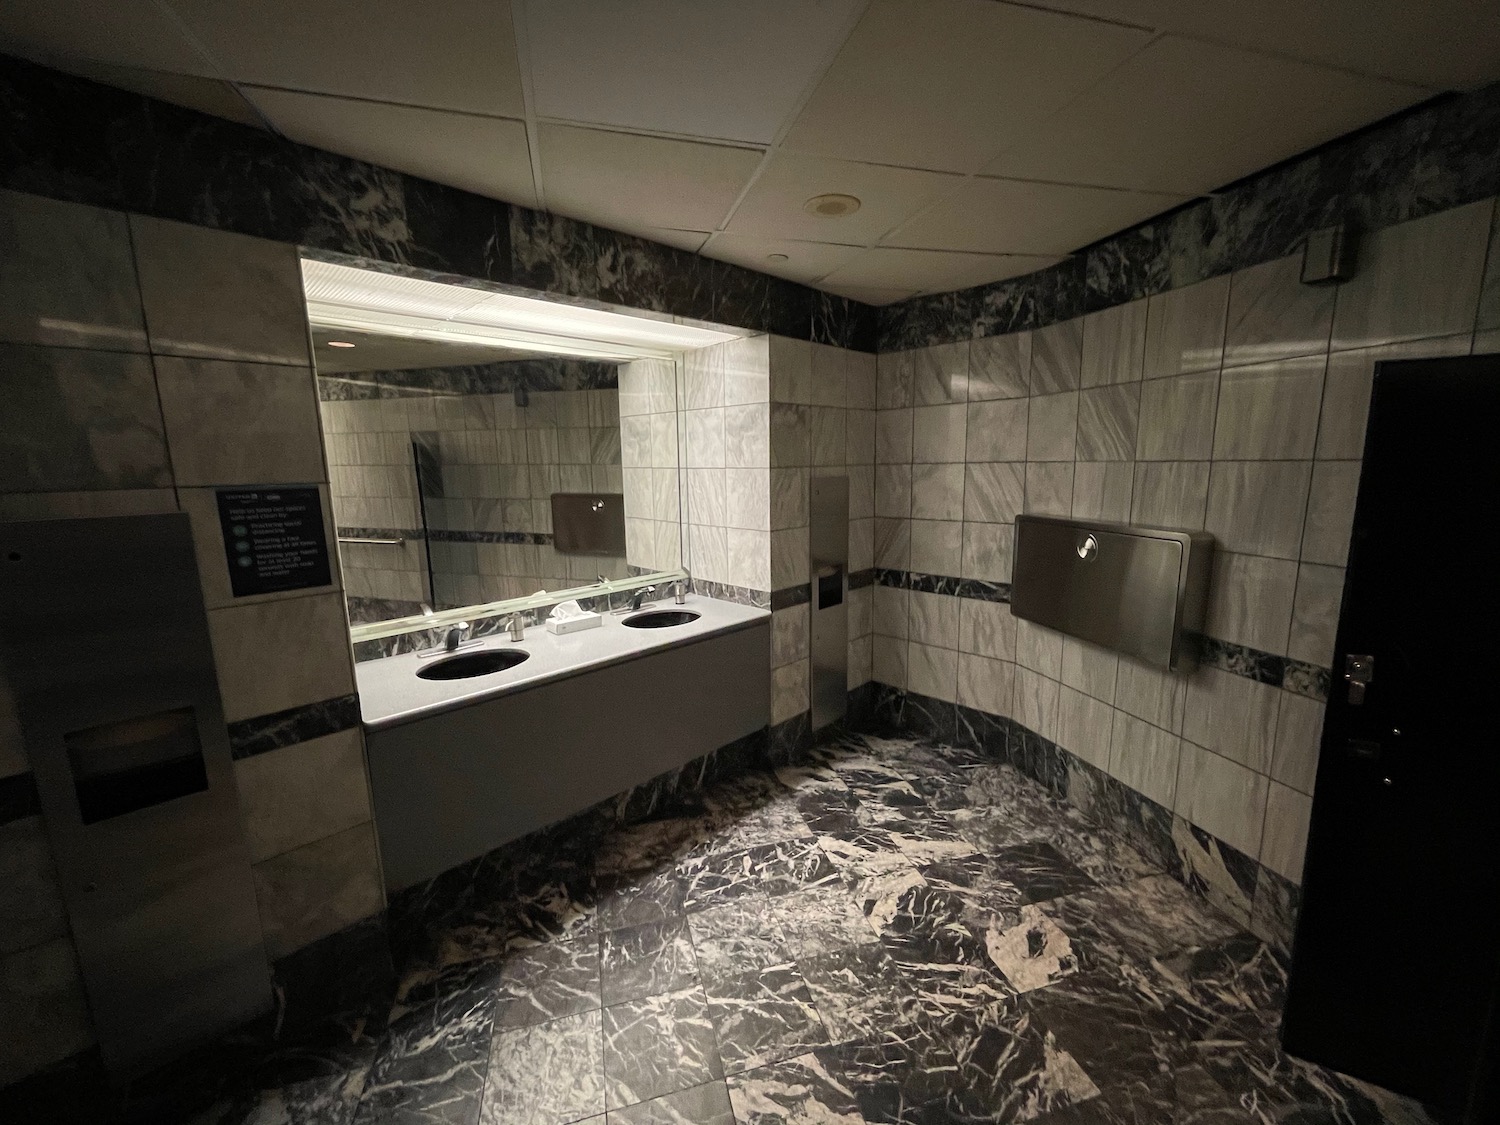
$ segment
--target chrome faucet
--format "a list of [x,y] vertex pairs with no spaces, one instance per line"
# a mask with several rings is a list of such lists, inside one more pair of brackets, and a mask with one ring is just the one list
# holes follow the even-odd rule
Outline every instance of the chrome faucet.
[[630,600],[629,607],[630,612],[634,612],[639,610],[646,595],[655,593],[656,589],[656,585],[649,585],[645,587],[637,589],[632,595]]
[[681,605],[685,604],[687,583],[686,579],[678,579],[672,584],[671,588],[673,595],[674,604]]
[[508,621],[508,636],[510,641],[519,642],[525,640],[525,621],[523,615],[517,612]]
[[469,622],[459,622],[447,632],[444,642],[445,651],[452,652],[457,650],[472,628]]

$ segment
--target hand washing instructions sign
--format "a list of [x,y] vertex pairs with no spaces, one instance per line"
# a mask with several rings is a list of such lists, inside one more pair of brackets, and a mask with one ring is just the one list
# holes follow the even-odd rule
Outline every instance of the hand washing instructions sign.
[[233,596],[237,597],[331,585],[330,563],[319,490],[315,485],[264,488],[217,490],[217,502]]

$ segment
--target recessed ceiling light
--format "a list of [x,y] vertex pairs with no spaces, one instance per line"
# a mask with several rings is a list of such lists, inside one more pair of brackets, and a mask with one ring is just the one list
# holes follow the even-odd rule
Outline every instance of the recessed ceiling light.
[[854,213],[861,208],[861,200],[851,195],[838,193],[828,193],[811,197],[804,205],[804,210],[818,217],[831,218],[843,217]]
[[340,340],[328,340],[327,346],[335,348],[353,348],[357,345],[352,342]]
[[789,260],[789,255],[782,253],[771,253],[766,256],[766,261],[778,263],[784,262]]

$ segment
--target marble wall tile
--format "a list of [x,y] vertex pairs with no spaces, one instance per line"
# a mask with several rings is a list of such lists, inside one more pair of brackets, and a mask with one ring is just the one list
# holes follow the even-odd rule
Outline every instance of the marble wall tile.
[[842,361],[845,373],[845,390],[846,406],[852,410],[874,410],[877,406],[877,357],[873,354],[864,352],[844,351]]
[[1297,564],[1293,561],[1219,551],[1215,553],[1205,629],[1208,635],[1278,655],[1285,655],[1297,575]]
[[1112,461],[1108,462],[1080,462],[1075,467],[1073,495],[1071,513],[1073,517],[1124,523],[1130,523],[1135,466],[1133,461]]
[[1020,332],[974,340],[969,343],[968,397],[970,402],[985,400],[1026,398],[1028,392],[1032,345],[1032,333]]
[[371,820],[372,815],[364,762],[362,732],[358,728],[339,732],[241,759],[235,763],[235,774],[252,861],[259,862]]
[[1028,462],[1026,472],[1026,500],[1025,509],[1028,514],[1066,516],[1070,513],[1075,463],[1070,460],[1054,462]]
[[913,641],[928,645],[954,649],[958,648],[959,614],[961,599],[949,595],[912,591],[908,601],[909,621],[908,637]]
[[1463,332],[1474,325],[1494,204],[1493,199],[1458,207],[1377,231],[1363,238],[1355,277],[1338,288],[1330,347],[1341,350]]
[[1361,350],[1336,352],[1329,356],[1316,453],[1319,459],[1349,460],[1362,458],[1375,363],[1381,360],[1420,358],[1468,354],[1470,337],[1466,335],[1455,335]]
[[1303,563],[1299,569],[1296,580],[1297,585],[1286,656],[1326,667],[1331,667],[1344,583],[1344,568]]
[[1107,308],[1084,317],[1080,385],[1084,388],[1135,381],[1142,377],[1148,300],[1142,299]]
[[958,657],[957,674],[957,703],[995,716],[1008,717],[1012,708],[1012,698],[1014,678],[1014,665],[1010,662],[961,651]]
[[1326,704],[1288,691],[1281,691],[1274,749],[1270,773],[1273,779],[1301,792],[1311,794],[1315,784]]
[[1029,405],[1028,400],[1023,398],[991,402],[971,403],[968,408],[966,434],[966,459],[971,462],[1012,461],[1024,461],[1026,457]]
[[[872,637],[865,635],[850,641],[848,647],[846,683],[851,692],[873,680],[873,660]],[[850,709],[854,711],[854,705],[851,700]]]
[[726,437],[725,422],[726,412],[724,408],[686,410],[683,414],[685,434],[683,468],[723,468],[726,464]]
[[774,531],[770,533],[770,565],[771,590],[778,590],[808,582],[809,573],[809,536],[807,526]]
[[1269,773],[1272,765],[1281,692],[1279,688],[1241,676],[1206,667],[1198,670],[1188,681],[1182,733],[1186,739],[1261,773]]
[[1213,452],[1214,459],[1307,459],[1313,456],[1326,360],[1322,355],[1225,370],[1221,377]]
[[725,344],[690,350],[683,354],[681,363],[684,394],[683,404],[686,409],[701,409],[725,406],[724,378],[725,374]]
[[[727,406],[722,413],[725,445],[723,463],[726,467],[761,468],[770,466],[770,406],[764,403]],[[712,441],[712,430],[699,437],[699,441]],[[714,419],[710,416],[700,419],[701,424],[710,425]]]
[[1137,383],[1091,388],[1081,393],[1078,406],[1077,457],[1078,461],[1124,461],[1133,459],[1137,437],[1141,390]]
[[727,526],[725,470],[720,468],[708,469],[685,469],[687,508],[687,519],[692,523],[715,526]]
[[1105,769],[1109,768],[1112,717],[1113,709],[1106,703],[1067,686],[1059,688],[1057,743],[1097,768]]
[[807,711],[809,706],[810,662],[805,658],[774,668],[771,673],[772,685],[772,724],[784,722]]
[[898,518],[911,516],[912,507],[912,486],[913,466],[909,464],[881,464],[875,468],[874,495],[874,515]]
[[6,405],[0,416],[0,492],[22,492],[171,487],[172,481],[151,363],[145,356],[77,349],[0,344],[0,398]]
[[958,341],[917,350],[913,355],[913,401],[917,406],[966,402],[968,398],[968,384],[970,360],[970,341]]
[[0,957],[64,936],[68,933],[68,923],[43,822],[39,815],[27,815],[0,825]]
[[1296,254],[1236,271],[1231,278],[1224,357],[1225,367],[1259,363],[1302,355],[1319,354],[1327,350],[1337,288],[1300,283],[1302,254]]
[[1204,527],[1217,537],[1216,550],[1294,559],[1298,557],[1303,531],[1304,513],[1307,509],[1312,463],[1304,461],[1215,461],[1211,470]]
[[913,459],[913,413],[910,407],[876,411],[876,465],[911,463]]
[[806,406],[774,403],[770,406],[770,446],[772,467],[805,467],[811,465],[811,441],[810,408]]
[[[710,349],[719,351],[723,370],[723,401],[726,406],[768,402],[770,398],[770,358],[771,336],[758,335],[725,342]],[[664,409],[672,409],[667,403]]]
[[1183,728],[1185,703],[1188,685],[1187,677],[1143,664],[1123,655],[1118,662],[1114,700],[1115,706],[1153,725],[1180,734]]
[[874,514],[874,497],[875,469],[872,464],[846,466],[850,483],[849,494],[849,516],[851,520],[867,519]]
[[881,410],[909,408],[913,403],[914,351],[883,351],[877,356],[876,409]]
[[[724,470],[724,502],[726,526],[750,530],[771,530],[771,481],[772,471],[766,468],[728,468]],[[795,473],[795,470],[776,470],[780,473]],[[627,497],[627,512],[630,505]]]
[[1075,318],[1038,329],[1031,333],[1031,355],[1029,389],[1031,395],[1049,394],[1079,388],[1083,341],[1083,318]]
[[730,527],[725,530],[726,564],[729,584],[751,590],[768,591],[773,590],[771,566],[771,532]]
[[908,642],[876,633],[872,639],[872,676],[875,682],[905,691],[907,683],[907,656]]
[[95,1041],[85,995],[71,940],[63,937],[0,958],[0,1009],[6,1013],[6,1033],[0,1037],[0,1086],[4,1086],[87,1048]]
[[1219,368],[1224,353],[1225,323],[1230,280],[1227,275],[1150,296],[1148,304],[1143,373],[1146,379]]
[[1215,422],[1219,391],[1219,373],[1211,371],[1147,381],[1142,385],[1136,458],[1150,461],[1177,461],[1206,460],[1213,454]]
[[1013,663],[1016,655],[1016,621],[1011,614],[1009,603],[984,601],[966,598],[960,600],[959,627],[959,647],[961,651]]
[[0,493],[0,521],[18,521],[57,518],[90,518],[106,516],[161,514],[177,510],[177,495],[171,488],[151,488],[96,491],[12,493]]
[[1303,561],[1343,566],[1347,559],[1362,462],[1354,461],[1319,461],[1313,466],[1305,529],[1302,538],[1301,557]]
[[851,519],[849,527],[849,571],[854,574],[874,567],[874,520],[869,518]]
[[1106,768],[1112,776],[1166,808],[1174,807],[1182,741],[1177,735],[1149,724],[1123,711],[1115,710],[1113,714],[1113,730]]
[[958,577],[961,569],[963,524],[958,521],[945,521],[912,519],[910,523],[910,570],[922,573]]
[[1311,797],[1273,781],[1269,787],[1263,837],[1259,859],[1265,866],[1301,886],[1312,803]]
[[1030,399],[1026,454],[1027,461],[1073,461],[1078,430],[1079,395],[1076,391],[1051,395],[1035,396]]
[[1259,856],[1270,779],[1185,740],[1182,744],[1174,810],[1182,817],[1253,859]]
[[1060,686],[1057,681],[1017,664],[1014,675],[1014,711],[1012,717],[1023,726],[1045,738],[1055,740],[1057,731],[1057,709]]
[[294,245],[132,214],[129,221],[147,329],[153,354],[225,359],[304,366],[310,366],[307,325],[298,252]]
[[915,693],[946,702],[955,702],[957,690],[957,650],[925,645],[914,641],[909,644],[907,678],[907,689]]
[[962,491],[962,515],[965,520],[992,523],[1013,523],[1017,514],[1023,510],[1025,498],[1025,465],[1018,463],[970,463],[963,468],[964,476]]
[[911,516],[916,519],[953,520],[964,518],[966,503],[965,466],[961,463],[946,464],[917,464],[912,467],[912,487]]
[[1063,639],[1060,669],[1060,678],[1063,684],[1107,703],[1114,703],[1116,677],[1120,658],[1115,652],[1066,635]]
[[253,869],[256,891],[268,955],[274,960],[379,911],[385,904],[372,823],[365,823],[254,865]]
[[873,586],[873,631],[878,634],[903,639],[909,636],[911,591],[882,585]]
[[878,517],[873,522],[874,565],[885,569],[906,570],[911,567],[911,521],[907,519],[886,519]]
[[290,598],[208,611],[210,631],[226,721],[234,722],[349,694],[354,687],[343,596],[330,594]]
[[1023,618],[1017,618],[1015,622],[1016,628],[1016,661],[1024,667],[1056,680],[1061,680],[1064,635]]
[[148,350],[126,218],[117,212],[0,190],[0,342],[139,352]]
[[846,440],[845,445],[846,465],[873,465],[875,461],[875,411],[848,409],[845,420]]
[[871,633],[873,628],[873,596],[876,586],[868,585],[863,587],[850,589],[847,598],[848,612],[847,617],[848,637],[852,639]]
[[963,536],[960,578],[1006,583],[1011,581],[1013,559],[1014,529],[1012,524],[997,524],[966,521],[963,526]]
[[806,340],[791,339],[780,335],[771,335],[768,344],[770,402],[811,406],[813,399],[813,345]]
[[913,410],[913,440],[912,461],[919,463],[963,462],[965,455],[965,440],[967,408],[961,404],[936,406],[920,406]]
[[810,479],[808,470],[804,468],[774,468],[769,470],[770,508],[770,530],[776,531],[807,525],[809,520]]
[[846,411],[842,408],[813,406],[809,408],[811,463],[816,466],[843,466],[847,459]]

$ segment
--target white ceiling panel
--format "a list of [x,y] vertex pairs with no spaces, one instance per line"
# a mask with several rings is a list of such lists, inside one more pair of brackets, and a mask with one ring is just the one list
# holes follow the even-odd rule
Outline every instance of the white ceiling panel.
[[902,247],[1048,255],[1065,254],[1164,211],[1190,198],[1185,196],[1131,192],[1028,181],[974,178],[964,181],[956,190],[884,238],[884,244]]
[[838,292],[842,286],[855,286],[870,289],[891,289],[912,288],[919,292],[940,292],[970,287],[1032,272],[1060,261],[1060,257],[1031,257],[1016,255],[991,255],[876,247],[866,250],[847,264],[833,271],[824,279],[822,287]]
[[[948,174],[859,163],[791,153],[778,153],[772,158],[746,194],[726,228],[732,233],[828,242],[871,243],[958,182],[958,177]],[[858,212],[840,217],[819,216],[804,210],[808,199],[827,192],[853,195],[862,202]]]
[[509,0],[452,0],[423,4],[402,0],[263,0],[252,3],[227,3],[222,0],[166,0],[234,80],[253,84],[520,118],[524,110]]
[[698,252],[710,236],[710,232],[653,227],[645,227],[625,232],[691,252]]
[[549,210],[614,228],[656,227],[683,230],[712,230],[720,223],[761,160],[761,151],[566,126],[542,125],[539,130],[544,201]]
[[752,143],[770,143],[782,123],[837,50],[864,0],[760,0],[753,4],[705,3],[701,0],[526,0],[524,11],[526,49],[531,69],[536,113],[542,117]]
[[49,59],[78,58],[140,68],[187,74],[214,74],[212,64],[151,0],[112,0],[107,4],[91,0],[9,0],[0,6],[0,51],[54,65]]
[[862,253],[862,247],[725,233],[714,234],[702,252],[707,256],[793,281],[810,284]]
[[1189,194],[1207,192],[1425,98],[1422,89],[1175,37],[1163,37],[1050,119],[1033,123],[1028,134],[985,168],[990,174]]
[[296,141],[498,199],[534,207],[536,201],[525,126],[518,121],[318,95],[245,87],[245,92],[280,132]]
[[1043,6],[1146,26],[1438,88],[1473,88],[1500,78],[1500,5],[1491,0],[1238,0],[1234,3],[1206,3],[1202,0],[1040,0]]
[[797,151],[913,167],[964,172],[975,172],[1023,127],[1060,107],[1149,41],[1148,32],[985,0],[875,0],[790,130],[784,146]]

